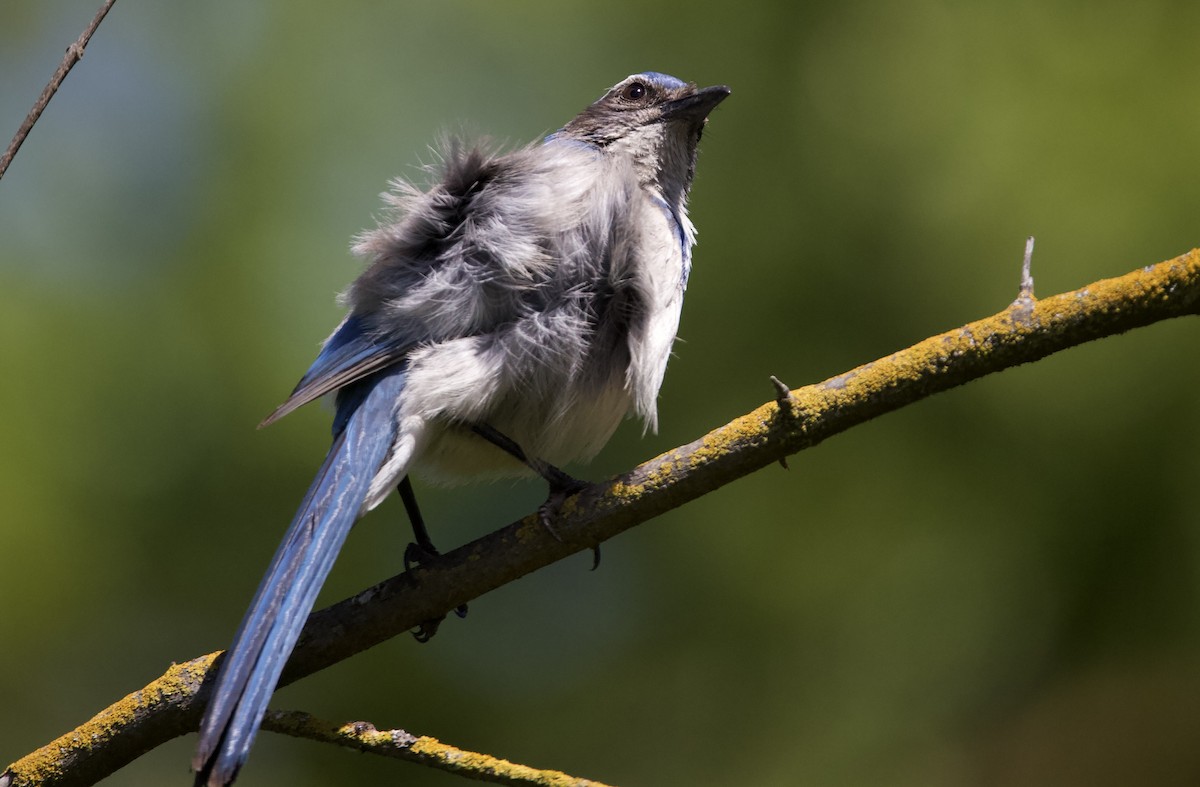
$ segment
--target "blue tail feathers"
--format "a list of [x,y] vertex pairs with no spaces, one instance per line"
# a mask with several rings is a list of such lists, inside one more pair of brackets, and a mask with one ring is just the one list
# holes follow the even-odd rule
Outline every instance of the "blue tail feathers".
[[197,773],[197,784],[228,784],[244,762],[278,680],[332,565],[361,509],[374,476],[385,461],[397,434],[394,411],[404,384],[404,364],[398,364],[339,390],[333,445],[280,545],[222,664],[200,731],[201,735],[193,766]]

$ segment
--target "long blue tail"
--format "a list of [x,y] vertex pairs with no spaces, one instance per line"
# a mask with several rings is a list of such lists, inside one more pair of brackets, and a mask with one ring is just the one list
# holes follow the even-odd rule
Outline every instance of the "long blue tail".
[[396,436],[395,408],[404,384],[403,364],[354,383],[339,392],[334,442],[277,551],[225,658],[200,728],[200,740],[193,762],[197,785],[226,785],[232,782],[247,757],[273,691],[332,565],[361,509],[373,478],[384,462]]

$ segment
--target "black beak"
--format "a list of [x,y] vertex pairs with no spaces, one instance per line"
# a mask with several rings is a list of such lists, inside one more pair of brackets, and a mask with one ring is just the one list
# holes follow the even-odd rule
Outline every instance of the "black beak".
[[730,95],[730,88],[722,85],[699,89],[689,95],[669,102],[664,105],[662,117],[670,119],[679,118],[684,118],[696,121],[702,121],[722,101]]

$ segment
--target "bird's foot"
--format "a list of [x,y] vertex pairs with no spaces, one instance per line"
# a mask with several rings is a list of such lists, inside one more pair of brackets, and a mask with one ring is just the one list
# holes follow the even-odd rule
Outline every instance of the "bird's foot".
[[424,644],[430,641],[437,632],[441,624],[445,619],[445,615],[422,623],[412,632],[415,640],[419,643]]
[[423,544],[416,542],[410,542],[405,549],[403,557],[403,564],[406,573],[411,573],[414,568],[429,564],[441,557],[441,553],[431,544]]
[[[551,465],[544,464],[537,469],[550,486],[550,491],[546,501],[538,508],[538,519],[542,526],[558,541],[563,541],[553,524],[565,500],[586,488],[589,484],[573,477]],[[596,569],[600,562],[600,546],[596,545],[592,547],[593,555],[592,571]]]
[[[406,547],[403,560],[406,574],[410,576],[415,584],[415,577],[411,572],[414,567],[429,563],[441,556],[439,551],[430,544],[424,545],[413,542]],[[429,641],[436,633],[445,616],[422,622],[413,633],[414,638],[419,642],[424,643]],[[465,618],[468,613],[468,604],[461,604],[454,611],[459,618]]]

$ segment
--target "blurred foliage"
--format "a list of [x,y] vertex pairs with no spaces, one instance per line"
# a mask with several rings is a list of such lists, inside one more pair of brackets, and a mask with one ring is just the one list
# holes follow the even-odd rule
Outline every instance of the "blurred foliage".
[[[1178,2],[663,3],[161,3],[121,0],[0,184],[0,324],[6,428],[0,458],[3,647],[0,651],[0,761],[19,757],[159,674],[167,664],[225,646],[327,443],[328,414],[314,406],[261,433],[253,427],[285,395],[340,315],[332,296],[357,273],[347,242],[376,215],[388,177],[413,173],[439,132],[467,129],[517,144],[554,129],[627,73],[649,69],[734,88],[706,133],[692,207],[701,237],[678,349],[661,396],[662,434],[644,438],[632,423],[584,474],[597,479],[692,438],[771,397],[770,373],[798,387],[1003,307],[1015,296],[1024,237],[1038,236],[1033,273],[1043,296],[1164,259],[1197,245],[1200,116],[1193,42],[1200,5]],[[279,693],[276,706],[405,728],[508,758],[620,784],[1024,785],[1191,784],[1199,780],[1200,536],[1196,477],[1200,474],[1200,323],[1162,324],[1010,371],[886,417],[725,489],[608,544],[598,572],[583,555],[481,599],[426,647],[401,638]],[[7,0],[0,32],[0,112],[6,140],[97,3]],[[240,784],[460,784],[415,767],[263,735]],[[532,483],[420,491],[441,544],[457,544],[532,509],[544,491]],[[357,528],[322,598],[331,602],[397,571],[408,530],[393,501]],[[192,736],[155,751],[107,782],[116,785],[186,783]]]

